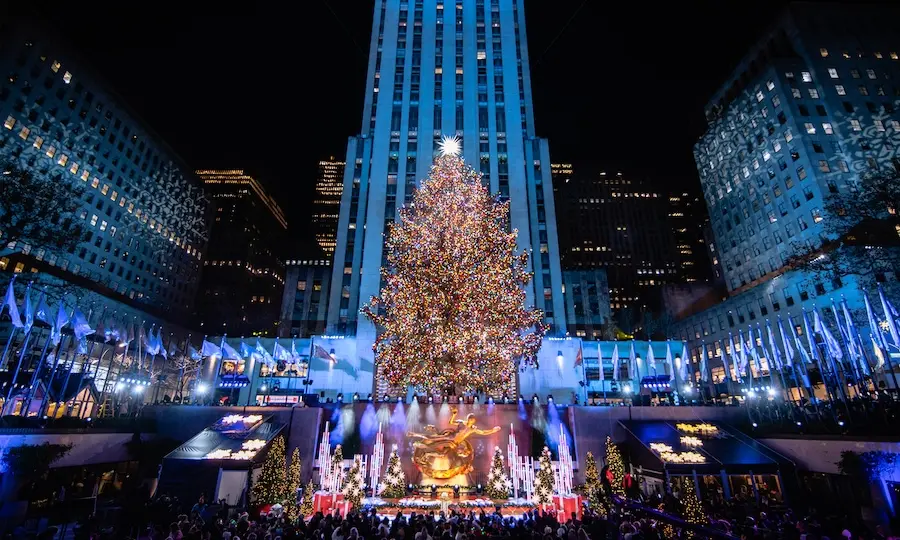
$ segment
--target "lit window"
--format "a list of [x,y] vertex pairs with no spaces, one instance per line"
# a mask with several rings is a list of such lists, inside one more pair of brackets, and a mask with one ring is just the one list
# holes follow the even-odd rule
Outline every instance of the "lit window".
[[98,220],[98,216],[96,215],[92,215],[90,222],[91,226],[96,226]]
[[777,139],[773,144],[773,148],[775,152],[779,152],[781,149],[781,144]]
[[773,81],[772,80],[768,80],[766,84],[768,90],[773,90],[775,85]]
[[900,121],[894,120],[892,120],[891,123],[891,127],[896,131],[900,131]]
[[440,67],[436,67],[434,71],[435,74],[442,74],[442,68]]
[[802,71],[801,74],[803,82],[810,83],[812,82],[812,78],[810,72]]
[[16,119],[11,116],[8,116],[4,124],[4,127],[11,130],[14,126],[16,122]]
[[764,95],[762,91],[757,91],[756,96],[758,102],[760,102],[764,99]]
[[110,199],[115,202],[118,196],[118,195],[117,191],[113,190],[111,194],[110,195]]
[[95,176],[92,180],[91,187],[93,188],[97,188],[99,184],[99,179],[96,177]]
[[828,68],[828,73],[831,79],[838,79],[839,77],[837,70],[834,68]]
[[70,173],[75,174],[77,173],[79,166],[80,165],[76,162],[73,162],[71,165],[70,169]]
[[877,131],[881,131],[881,132],[885,131],[884,123],[880,120],[874,120],[874,124]]
[[108,225],[107,221],[103,220],[102,222],[101,220],[100,231],[104,231],[106,230]]
[[838,166],[841,172],[849,172],[849,167],[846,161],[842,160],[838,162]]
[[825,48],[820,48],[820,54],[823,58],[828,57],[829,54],[827,49]]
[[856,131],[861,131],[861,125],[859,121],[860,120],[852,119],[850,121],[853,130]]
[[43,138],[39,136],[36,136],[35,143],[34,141],[33,147],[37,149],[41,148],[43,144]]
[[808,91],[811,99],[818,99],[819,97],[818,90],[813,88],[809,88]]
[[478,51],[477,52],[477,60],[485,60],[486,58],[486,51],[480,50]]
[[866,96],[868,95],[868,91],[866,86],[862,85],[859,86],[859,91],[861,95]]
[[856,79],[860,78],[860,76],[859,71],[855,69],[851,69],[850,72],[852,78]]
[[819,160],[818,164],[819,166],[819,170],[822,172],[830,172],[830,168],[828,162],[825,160]]
[[799,89],[795,88],[792,88],[792,97],[798,99],[802,98],[802,95]]
[[51,69],[55,74],[60,69],[61,65],[59,61],[54,61],[51,65]]
[[804,126],[808,134],[815,134],[816,130],[813,124],[811,123],[805,123]]
[[56,152],[56,151],[55,147],[51,145],[48,149],[46,153],[46,156],[50,158],[53,158]]
[[101,190],[102,195],[106,195],[109,191],[110,187],[108,184],[104,184]]
[[60,158],[58,160],[58,165],[65,166],[68,161],[68,156],[64,154],[61,154]]
[[763,157],[764,161],[768,161],[771,157],[771,153],[767,150],[766,149],[763,153]]
[[81,176],[81,180],[83,181],[87,181],[90,175],[90,171],[87,170],[83,170]]
[[890,52],[889,55],[892,60],[898,60],[898,54],[895,52]]
[[836,89],[838,95],[842,95],[840,96],[846,95],[846,91],[843,85],[835,85],[835,89]]
[[71,82],[72,76],[70,72],[66,71],[64,75],[63,79],[66,84],[68,84]]
[[823,129],[826,135],[833,135],[833,128],[831,123],[823,123]]
[[811,214],[813,218],[814,222],[818,223],[822,221],[823,218],[821,214],[821,210],[818,208],[811,210]]
[[882,53],[878,52],[875,52],[874,54],[875,58],[880,59],[884,58],[883,57]]
[[872,69],[867,69],[866,71],[868,78],[873,80],[877,78],[876,75],[875,71]]
[[20,130],[19,137],[24,140],[28,140],[27,139],[30,133],[30,129],[28,127],[24,127]]
[[792,130],[786,128],[785,133],[785,138],[786,142],[790,143],[792,141],[793,137]]

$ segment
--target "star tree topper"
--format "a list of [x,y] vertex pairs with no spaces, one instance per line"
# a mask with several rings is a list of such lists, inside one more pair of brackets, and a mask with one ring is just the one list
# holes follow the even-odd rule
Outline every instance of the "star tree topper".
[[439,150],[442,156],[458,156],[461,151],[461,141],[457,136],[443,135],[439,146]]

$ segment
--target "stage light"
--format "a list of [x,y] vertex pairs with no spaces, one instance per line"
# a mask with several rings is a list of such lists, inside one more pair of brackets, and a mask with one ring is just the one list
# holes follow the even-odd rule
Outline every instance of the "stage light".
[[359,400],[359,393],[354,393],[353,397],[353,401],[356,402]]
[[772,397],[776,396],[775,395],[775,391],[773,388],[769,387],[767,391],[768,395]]
[[445,395],[442,398],[443,403],[448,401],[448,397],[449,396]]
[[475,397],[474,395],[473,402],[476,403],[480,400],[479,399],[477,395]]
[[488,400],[488,404],[494,404],[494,400],[493,397],[489,397]]
[[539,403],[539,398],[537,394],[535,393],[532,398],[532,401],[537,403],[538,401]]
[[336,360],[336,353],[334,348],[331,348],[329,352],[329,356],[331,357],[332,361]]
[[756,396],[756,392],[754,389],[750,389],[749,393],[748,391],[748,396],[751,398],[755,398]]
[[204,394],[207,392],[208,388],[206,384],[200,383],[197,387],[197,392],[200,394]]
[[373,395],[370,393],[369,392],[367,400],[370,402],[373,402]]
[[758,424],[755,422],[753,422],[752,425],[754,428],[758,427]]
[[337,401],[339,402],[343,402],[343,393],[338,393],[337,397]]
[[133,389],[133,391],[135,394],[139,394],[143,392],[144,388],[142,385],[138,384]]
[[547,397],[548,403],[553,403],[554,400],[552,395],[548,395],[548,399]]
[[559,365],[561,366],[564,360],[564,358],[561,350],[559,350],[556,358]]
[[429,396],[428,398],[428,402],[431,403],[433,403],[433,396]]
[[625,385],[623,388],[623,392],[626,394],[631,394],[632,392],[632,387],[629,385]]
[[120,391],[125,388],[125,384],[124,382],[120,382],[116,384],[115,389],[117,392]]
[[400,403],[404,400],[403,399],[401,396],[397,396],[397,402]]
[[691,386],[685,386],[683,389],[683,393],[686,394],[691,394],[693,390]]
[[266,385],[262,385],[259,390],[261,391],[259,392],[265,392],[267,391],[267,387]]
[[796,424],[798,427],[802,426],[802,423],[799,421],[797,421]]
[[844,422],[843,420],[839,420],[838,423],[838,425],[842,427],[844,426]]
[[386,393],[384,396],[383,394],[382,402],[389,402],[389,397]]

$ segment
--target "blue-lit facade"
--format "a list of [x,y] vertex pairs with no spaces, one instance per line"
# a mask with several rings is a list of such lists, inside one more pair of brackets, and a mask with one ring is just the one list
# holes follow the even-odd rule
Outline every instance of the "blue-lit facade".
[[51,269],[52,273],[135,307],[178,320],[192,312],[209,234],[209,201],[188,167],[115,95],[70,50],[24,20],[17,20],[14,27],[5,27],[0,35],[0,67],[5,75],[0,84],[0,155],[24,168],[59,178],[61,198],[67,196],[66,185],[80,185],[85,189],[82,209],[75,218],[83,220],[87,233],[86,240],[69,253],[52,253],[26,245],[6,246],[0,252],[0,269],[19,271]]
[[[900,38],[884,13],[896,8],[843,5],[794,5],[788,8],[769,32],[753,48],[705,108],[709,127],[693,149],[710,218],[710,252],[730,294],[726,301],[677,323],[676,336],[688,341],[695,366],[704,340],[713,358],[712,379],[722,379],[727,375],[720,362],[730,334],[779,318],[800,323],[803,309],[828,308],[844,296],[853,312],[862,309],[861,285],[852,275],[838,279],[791,270],[790,258],[818,249],[828,237],[826,203],[828,195],[853,193],[868,172],[896,167],[900,134]],[[892,271],[876,275],[878,281],[898,279]]]
[[376,327],[358,313],[359,307],[380,291],[380,268],[387,259],[383,249],[387,224],[395,220],[401,206],[409,202],[418,183],[427,176],[442,135],[456,135],[462,140],[462,155],[470,165],[483,172],[490,190],[510,199],[511,226],[519,231],[519,249],[533,251],[534,282],[527,290],[527,303],[543,309],[555,332],[565,331],[565,320],[548,143],[535,135],[523,5],[520,0],[463,0],[452,2],[433,0],[378,0],[375,4],[361,135],[349,138],[327,320],[329,334],[356,335],[360,360],[374,362],[370,346],[376,336]]

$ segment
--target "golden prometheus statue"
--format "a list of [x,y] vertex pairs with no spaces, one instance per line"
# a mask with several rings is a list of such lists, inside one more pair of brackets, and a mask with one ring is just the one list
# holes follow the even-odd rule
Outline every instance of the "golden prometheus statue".
[[451,479],[460,475],[465,475],[473,470],[472,466],[474,450],[468,439],[474,435],[484,436],[499,432],[500,426],[485,430],[477,428],[474,414],[468,414],[465,420],[457,420],[458,409],[454,406],[449,423],[449,427],[440,431],[433,425],[427,425],[424,429],[424,433],[407,432],[407,437],[417,439],[413,444],[413,461],[424,476],[441,480]]

